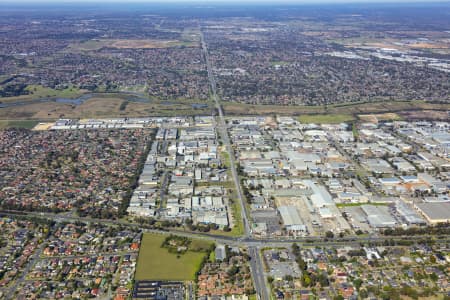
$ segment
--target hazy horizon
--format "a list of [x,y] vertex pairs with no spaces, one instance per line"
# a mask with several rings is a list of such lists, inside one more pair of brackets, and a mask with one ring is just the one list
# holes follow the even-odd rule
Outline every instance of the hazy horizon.
[[237,0],[164,0],[166,1],[158,0],[134,0],[130,1],[118,0],[43,0],[6,0],[1,4],[75,4],[79,3],[86,4],[95,4],[97,3],[102,4],[106,3],[123,4],[167,4],[165,3],[175,4],[179,3],[186,4],[258,4],[304,4],[351,4],[355,3],[362,4],[373,4],[380,3],[384,4],[388,3],[395,4],[419,3],[423,4],[442,3],[450,3],[450,0],[435,0],[431,1],[421,0],[282,0],[278,1],[270,0],[247,0],[243,1]]

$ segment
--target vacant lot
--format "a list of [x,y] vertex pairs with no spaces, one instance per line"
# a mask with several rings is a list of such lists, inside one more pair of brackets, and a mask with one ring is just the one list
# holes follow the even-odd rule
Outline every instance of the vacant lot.
[[[169,252],[167,248],[160,248],[166,236],[153,234],[144,234],[143,236],[136,269],[135,278],[137,280],[178,280],[182,281],[189,280],[194,280],[195,274],[198,270],[201,262],[206,253],[207,252],[199,252],[187,251],[186,253],[178,255]],[[204,248],[206,242],[193,240],[190,246],[191,249],[200,248]]]
[[[0,120],[19,120],[23,119],[54,120],[60,118],[94,118],[121,117],[166,116],[211,115],[212,105],[208,102],[209,107],[196,109],[192,107],[192,103],[208,103],[203,101],[184,100],[162,101],[153,99],[148,102],[135,102],[129,101],[124,110],[120,110],[121,105],[127,98],[120,94],[106,94],[104,95],[97,95],[80,105],[74,105],[66,103],[47,102],[43,103],[32,103],[20,106],[5,108],[0,108]],[[415,119],[416,117],[442,119],[448,118],[447,112],[450,108],[450,104],[436,104],[419,101],[405,102],[364,103],[328,106],[295,106],[249,105],[224,102],[222,105],[226,114],[230,116],[235,115],[277,115],[300,116],[305,123],[307,118],[312,118],[313,122],[321,123],[330,122],[343,122],[343,118],[352,118],[362,114],[377,114],[383,117],[387,113],[397,113],[402,120]]]
[[272,115],[276,114],[283,115],[315,115],[319,114],[326,115],[334,114],[351,115],[374,113],[382,114],[395,112],[428,110],[433,111],[444,111],[450,109],[450,104],[441,104],[422,101],[391,101],[389,102],[363,102],[347,103],[338,105],[318,106],[291,106],[269,105],[255,105],[235,103],[225,102],[222,105],[225,112],[229,115]]
[[30,85],[25,88],[31,94],[12,97],[0,97],[0,102],[4,103],[23,102],[29,101],[41,98],[72,98],[70,99],[76,98],[87,92],[86,90],[81,90],[75,87],[69,87],[65,89],[59,90],[41,86],[42,85]]
[[421,111],[409,111],[401,112],[399,113],[402,119],[409,120],[407,121],[422,120],[424,119],[429,120],[433,120],[448,121],[449,117],[449,110],[436,111],[434,110],[425,110]]
[[0,120],[0,129],[9,128],[26,128],[30,129],[32,128],[40,122],[36,120]]
[[327,115],[303,115],[299,117],[299,121],[302,123],[309,123],[328,124],[337,124],[345,122],[353,121],[355,119],[352,115],[340,114],[329,114]]
[[179,100],[168,102],[153,100],[146,103],[129,101],[123,110],[120,109],[123,102],[127,100],[121,95],[108,94],[104,96],[96,96],[79,105],[64,103],[51,102],[39,103],[32,103],[24,105],[6,108],[0,108],[0,119],[48,119],[52,120],[60,118],[96,118],[119,117],[166,116],[193,115],[202,115],[211,113],[211,107],[194,109],[190,101]]
[[402,119],[398,114],[394,113],[386,113],[382,114],[372,114],[358,115],[358,117],[361,121],[368,122],[387,121],[391,121],[400,120]]
[[187,42],[175,40],[159,40],[145,39],[141,40],[125,39],[94,39],[88,41],[72,44],[68,47],[69,50],[88,51],[95,51],[104,48],[131,49],[141,49],[164,48],[182,46],[192,47],[198,44],[191,42]]

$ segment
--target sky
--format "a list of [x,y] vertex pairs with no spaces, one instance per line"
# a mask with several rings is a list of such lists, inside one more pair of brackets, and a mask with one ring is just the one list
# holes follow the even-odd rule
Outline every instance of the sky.
[[103,6],[109,4],[117,4],[121,5],[134,4],[155,4],[162,5],[166,4],[171,5],[181,4],[188,5],[190,4],[195,5],[257,5],[309,5],[313,4],[324,5],[331,4],[378,4],[409,4],[430,5],[440,3],[446,5],[450,5],[450,0],[0,0],[0,7],[6,8],[11,7],[22,7],[27,5],[31,5],[35,8],[41,6],[54,5],[58,7],[62,6],[84,4],[97,6],[97,4]]
[[450,0],[379,0],[13,0],[2,0],[0,2],[9,3],[48,3],[106,3],[110,2],[117,3],[168,3],[166,2],[175,3],[202,3],[207,4],[220,3],[224,4],[225,3],[265,3],[278,4],[283,3],[296,4],[333,3],[409,3],[407,2],[415,3],[420,2],[424,3],[429,2],[450,2]]

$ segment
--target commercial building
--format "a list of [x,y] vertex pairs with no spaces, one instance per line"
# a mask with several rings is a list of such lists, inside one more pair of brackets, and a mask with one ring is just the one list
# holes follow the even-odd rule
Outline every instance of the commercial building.
[[364,205],[361,206],[361,207],[363,211],[366,215],[367,216],[367,220],[372,227],[377,228],[393,227],[397,225],[397,222],[389,212],[389,210],[387,206]]
[[445,223],[450,222],[450,202],[433,202],[431,203],[416,203],[415,208],[425,217],[427,221],[431,224]]
[[281,215],[283,222],[285,226],[286,230],[290,231],[299,232],[306,232],[307,230],[306,226],[302,220],[295,206],[280,206],[278,209]]

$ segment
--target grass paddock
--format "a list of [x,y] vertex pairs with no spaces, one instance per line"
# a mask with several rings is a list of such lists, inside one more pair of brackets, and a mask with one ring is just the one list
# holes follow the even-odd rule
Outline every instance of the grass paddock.
[[[199,252],[187,251],[186,253],[178,255],[173,253],[170,253],[167,248],[162,248],[161,245],[167,236],[163,235],[145,233],[143,236],[136,269],[135,280],[173,280],[180,281],[195,280],[195,274],[198,270],[203,258],[206,254],[206,252]],[[197,244],[198,242],[192,240],[191,244]]]

